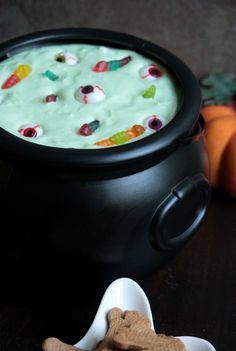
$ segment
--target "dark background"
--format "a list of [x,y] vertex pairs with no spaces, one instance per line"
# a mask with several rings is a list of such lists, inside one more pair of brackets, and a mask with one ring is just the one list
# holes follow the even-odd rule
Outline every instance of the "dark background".
[[6,0],[0,0],[0,38],[1,42],[19,35],[40,30],[67,27],[88,27],[117,30],[138,36],[156,43],[171,51],[184,61],[193,71],[197,76],[212,71],[236,71],[236,62],[235,58],[236,48],[236,0],[115,0]]
[[[141,37],[162,46],[178,56],[190,67],[197,77],[209,72],[223,71],[236,72],[236,1],[190,0],[126,0],[44,0],[0,0],[0,42],[25,34],[40,30],[70,27],[87,27],[117,30]],[[151,277],[147,277],[142,284],[150,300],[154,316],[159,331],[174,335],[194,335],[205,338],[212,342],[218,351],[235,351],[236,345],[236,201],[222,193],[213,191],[212,199],[207,216],[199,231],[173,261]],[[18,295],[19,288],[13,281],[11,294],[0,298],[0,350],[9,351],[14,350],[31,351],[40,350],[42,339],[51,335],[63,338],[66,342],[75,343],[84,332],[80,327],[86,315],[79,316],[80,310],[76,312],[78,316],[70,312],[76,310],[76,302],[77,296],[72,285],[67,287],[72,297],[64,299],[60,294],[50,297],[47,305],[42,305],[42,296],[36,292],[32,297],[30,293],[23,295]],[[59,297],[61,298],[59,311],[56,306]]]

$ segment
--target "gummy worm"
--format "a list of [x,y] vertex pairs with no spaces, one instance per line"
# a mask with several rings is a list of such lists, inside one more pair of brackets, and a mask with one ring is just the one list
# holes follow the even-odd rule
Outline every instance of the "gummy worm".
[[127,56],[119,60],[103,61],[101,61],[97,62],[93,69],[96,72],[101,72],[114,71],[121,67],[122,67],[130,62],[131,58],[131,56]]

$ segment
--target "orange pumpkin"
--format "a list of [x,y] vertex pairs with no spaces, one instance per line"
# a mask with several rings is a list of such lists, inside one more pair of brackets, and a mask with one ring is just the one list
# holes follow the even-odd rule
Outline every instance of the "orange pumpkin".
[[206,106],[203,106],[201,112],[206,122],[210,122],[212,120],[216,118],[220,118],[231,115],[236,116],[236,112],[234,108],[232,106],[226,105],[210,105]]
[[229,194],[233,197],[236,198],[236,130],[228,142],[224,150],[222,157],[222,162],[219,175],[219,186],[221,187]]
[[236,198],[236,98],[236,74],[228,72],[214,72],[203,76],[199,81],[201,88],[203,103],[201,111],[206,123],[205,136],[206,144],[208,152],[210,172],[210,183],[213,188],[219,188],[223,189],[231,196]]
[[236,198],[236,110],[229,106],[223,105],[212,105],[203,107],[201,111],[206,123],[205,133],[205,137],[209,160],[210,176],[210,183],[213,188],[222,188],[231,196]]

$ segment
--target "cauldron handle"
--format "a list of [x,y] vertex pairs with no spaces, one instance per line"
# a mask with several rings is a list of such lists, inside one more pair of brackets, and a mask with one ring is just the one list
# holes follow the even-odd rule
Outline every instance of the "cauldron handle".
[[197,141],[204,135],[205,127],[205,121],[202,115],[200,115],[198,119],[196,124],[195,124],[192,132],[189,136],[181,138],[178,139],[177,143],[179,146],[185,144],[195,141]]
[[185,178],[173,187],[170,192],[161,203],[156,210],[151,222],[149,239],[151,244],[155,249],[167,251],[174,250],[183,245],[183,243],[189,239],[192,235],[198,229],[207,210],[210,198],[210,186],[208,180],[201,172],[193,176]]

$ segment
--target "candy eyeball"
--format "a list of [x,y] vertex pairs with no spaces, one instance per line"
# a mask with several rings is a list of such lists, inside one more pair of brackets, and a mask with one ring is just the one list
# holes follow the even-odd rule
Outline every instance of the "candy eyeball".
[[91,103],[95,103],[104,100],[106,96],[104,90],[100,87],[96,85],[84,85],[86,86],[82,86],[76,91],[75,95],[75,99],[82,103],[86,104]]
[[152,116],[147,117],[144,122],[145,127],[150,130],[150,129],[154,131],[157,131],[161,129],[162,125],[162,123],[159,117],[160,116],[154,115],[150,115]]
[[78,59],[73,53],[67,52],[62,52],[58,54],[55,59],[58,62],[65,63],[69,65],[73,65],[77,64],[79,60]]
[[18,130],[19,133],[25,137],[32,138],[41,137],[39,136],[43,135],[43,131],[42,127],[38,124],[24,124],[26,125],[22,125]]
[[140,71],[140,76],[143,80],[144,79],[151,81],[156,79],[162,76],[162,72],[159,70],[158,66],[153,64],[154,65],[148,65],[143,67]]

